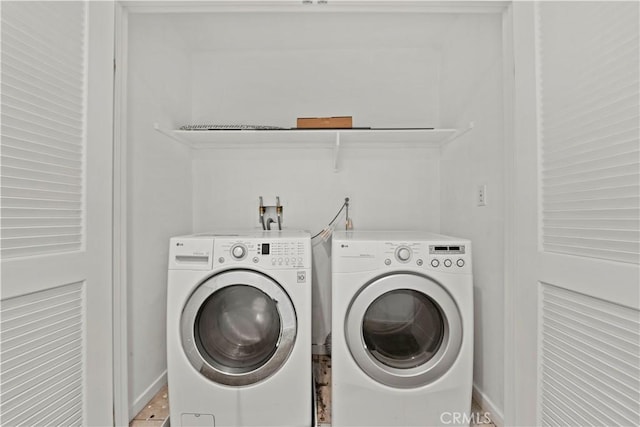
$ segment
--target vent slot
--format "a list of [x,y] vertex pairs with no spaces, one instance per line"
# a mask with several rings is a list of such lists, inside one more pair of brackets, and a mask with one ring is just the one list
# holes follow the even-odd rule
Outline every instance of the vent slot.
[[[638,22],[639,7],[637,2],[541,2],[538,6],[538,40],[540,128],[542,195],[542,244],[544,251],[630,263],[640,263],[640,149],[638,143],[640,139],[640,81],[638,75],[640,36]],[[579,47],[573,40],[580,40]]]
[[1,122],[2,148],[0,152],[1,204],[0,252],[2,259],[81,250],[84,239],[85,56],[86,2],[3,2],[1,22],[1,79],[2,107]]
[[84,296],[82,283],[76,283],[5,300],[0,302],[0,361],[0,409],[3,425],[81,425],[83,408],[83,332]]
[[544,426],[597,425],[619,426],[640,425],[640,315],[639,311],[547,284],[542,284],[541,342],[541,420]]

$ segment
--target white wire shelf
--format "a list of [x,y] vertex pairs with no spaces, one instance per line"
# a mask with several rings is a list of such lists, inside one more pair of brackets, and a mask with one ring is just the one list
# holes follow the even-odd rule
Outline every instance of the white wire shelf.
[[156,122],[154,126],[157,131],[178,142],[194,149],[237,148],[245,147],[252,148],[269,146],[276,147],[282,146],[299,148],[326,147],[334,149],[334,169],[337,169],[340,149],[348,144],[353,144],[369,146],[382,146],[397,145],[401,147],[409,146],[430,147],[437,148],[449,143],[472,129],[475,125],[471,122],[466,129],[396,128],[350,129],[299,129],[265,130],[170,130],[162,128]]

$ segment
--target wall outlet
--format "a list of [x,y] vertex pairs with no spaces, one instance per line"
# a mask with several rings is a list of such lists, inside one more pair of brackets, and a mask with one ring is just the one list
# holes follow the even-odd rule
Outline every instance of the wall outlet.
[[487,188],[486,183],[482,185],[478,186],[477,193],[476,198],[477,196],[477,206],[486,206],[487,204]]

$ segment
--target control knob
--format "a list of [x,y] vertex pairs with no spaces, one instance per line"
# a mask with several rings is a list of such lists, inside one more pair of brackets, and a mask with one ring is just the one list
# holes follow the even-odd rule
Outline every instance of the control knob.
[[411,251],[409,248],[405,247],[400,247],[396,252],[396,257],[399,261],[403,262],[407,262],[410,259],[411,255]]
[[239,244],[232,246],[231,253],[234,258],[239,260],[245,257],[246,253],[246,249],[243,245]]

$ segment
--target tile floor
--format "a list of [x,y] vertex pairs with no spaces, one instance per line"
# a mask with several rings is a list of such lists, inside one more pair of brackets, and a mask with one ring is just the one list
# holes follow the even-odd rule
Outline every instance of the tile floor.
[[[324,427],[329,427],[331,424],[331,360],[330,356],[324,355],[313,355],[313,371],[316,384],[317,421],[319,426]],[[169,423],[168,389],[166,384],[132,421],[129,427],[168,427]],[[475,420],[484,420],[483,414],[486,412],[474,401],[472,403],[472,414],[475,414]],[[471,424],[471,427],[497,427],[493,422],[486,422],[482,424]]]
[[471,424],[470,427],[496,427],[496,424],[490,420],[490,415],[487,411],[483,410],[479,404],[474,400],[472,400],[472,404],[471,413],[475,415],[475,420],[485,420],[484,415],[486,412],[489,417],[489,419],[481,424]]
[[331,357],[328,355],[313,355],[313,375],[315,382],[316,397],[317,419],[318,425],[323,426],[323,425],[330,426],[331,422]]
[[169,414],[168,391],[168,387],[166,384],[138,414],[130,423],[130,427],[169,427]]

